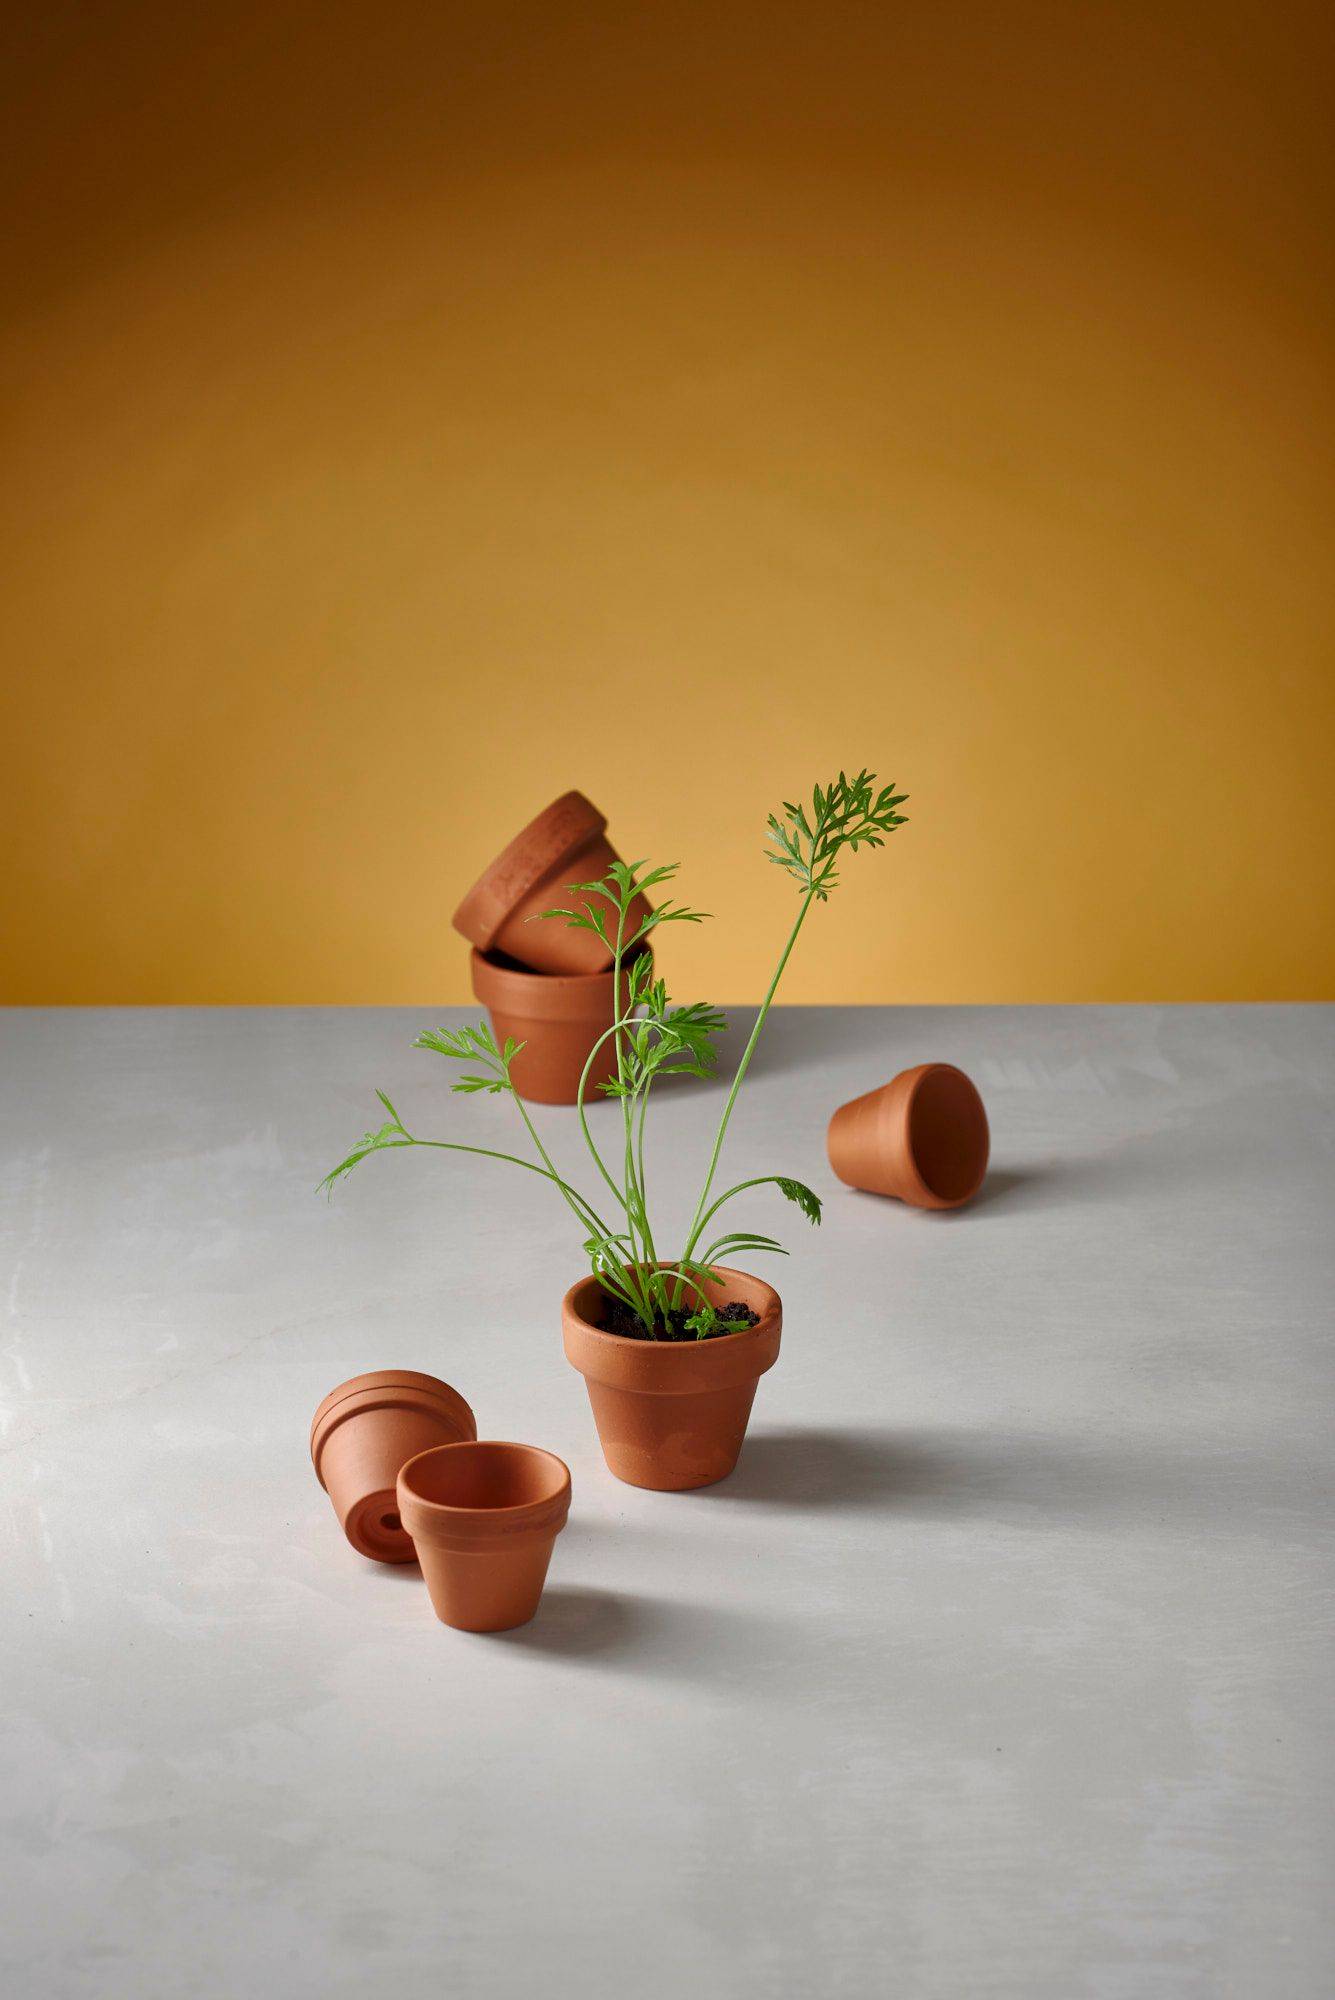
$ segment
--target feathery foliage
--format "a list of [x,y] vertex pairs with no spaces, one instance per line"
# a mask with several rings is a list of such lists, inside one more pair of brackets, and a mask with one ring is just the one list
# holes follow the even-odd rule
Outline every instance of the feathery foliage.
[[[795,878],[800,907],[726,1097],[699,1200],[676,1261],[660,1257],[647,1199],[645,1121],[651,1090],[665,1076],[711,1077],[716,1063],[715,1039],[725,1026],[724,1014],[704,1002],[673,1005],[643,946],[664,923],[700,922],[705,914],[663,897],[638,921],[633,914],[637,900],[673,882],[678,864],[612,863],[603,880],[569,885],[572,904],[543,912],[545,918],[594,932],[610,952],[615,1015],[589,1055],[579,1087],[577,1114],[590,1159],[613,1205],[610,1225],[588,1199],[558,1172],[511,1081],[511,1065],[524,1045],[509,1038],[499,1047],[488,1024],[423,1030],[412,1045],[467,1067],[451,1086],[456,1093],[510,1095],[526,1130],[536,1159],[450,1141],[421,1139],[410,1133],[386,1095],[376,1092],[390,1119],[360,1141],[320,1184],[328,1192],[371,1154],[415,1145],[505,1160],[550,1180],[580,1222],[585,1253],[604,1291],[631,1308],[649,1338],[657,1337],[672,1313],[688,1312],[684,1323],[699,1340],[737,1330],[714,1306],[706,1289],[722,1259],[758,1253],[787,1255],[775,1238],[742,1228],[709,1235],[712,1220],[727,1203],[749,1190],[774,1187],[815,1226],[821,1219],[821,1201],[808,1186],[786,1175],[758,1176],[711,1197],[729,1121],[783,973],[811,906],[826,901],[839,882],[836,865],[843,853],[883,846],[885,836],[905,822],[897,809],[906,799],[865,771],[814,788],[810,805],[789,802],[768,820],[767,857]],[[599,1089],[621,1105],[621,1157],[614,1172],[590,1132],[585,1097],[595,1055],[610,1038],[615,1042],[616,1072]]]

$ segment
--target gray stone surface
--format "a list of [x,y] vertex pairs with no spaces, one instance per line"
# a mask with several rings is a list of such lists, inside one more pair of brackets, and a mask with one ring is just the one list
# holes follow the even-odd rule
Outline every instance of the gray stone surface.
[[[15,2000],[393,1996],[983,1996],[1280,2000],[1335,1991],[1329,1919],[1332,1847],[1330,1472],[1335,1016],[1318,1008],[791,1009],[776,1017],[727,1154],[733,1174],[785,1169],[829,1197],[822,1231],[764,1196],[740,1212],[784,1237],[785,1342],[733,1481],[694,1496],[622,1488],[602,1468],[582,1384],[560,1355],[557,1300],[581,1264],[566,1212],[539,1182],[485,1163],[403,1154],[367,1163],[328,1207],[312,1185],[369,1120],[382,1084],[423,1132],[508,1133],[511,1106],[446,1095],[447,1065],[406,1045],[431,1010],[12,1011],[0,1018],[2,1096],[0,1987]],[[482,1432],[547,1444],[572,1465],[575,1503],[538,1621],[505,1638],[457,1636],[433,1622],[417,1571],[376,1569],[346,1548],[305,1453],[318,1397],[351,1372],[394,1363],[442,1373],[473,1401]],[[993,1116],[994,1173],[971,1211],[932,1217],[838,1188],[823,1158],[824,1121],[840,1100],[927,1056],[957,1060],[977,1078]],[[714,1099],[688,1084],[658,1106],[653,1178],[666,1212],[681,1215],[702,1165]],[[569,1113],[540,1117],[563,1160],[578,1161]]]

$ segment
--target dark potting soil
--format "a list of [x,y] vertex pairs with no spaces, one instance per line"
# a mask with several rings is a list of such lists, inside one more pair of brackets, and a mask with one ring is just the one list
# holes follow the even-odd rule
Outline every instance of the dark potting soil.
[[[605,1299],[600,1329],[631,1339],[646,1340],[650,1338],[639,1318],[629,1306],[620,1300]],[[695,1343],[697,1334],[686,1326],[692,1307],[669,1312],[666,1324],[661,1318],[657,1323],[655,1338],[660,1342]],[[744,1321],[748,1327],[759,1323],[760,1315],[740,1302],[728,1301],[716,1307],[721,1319]]]

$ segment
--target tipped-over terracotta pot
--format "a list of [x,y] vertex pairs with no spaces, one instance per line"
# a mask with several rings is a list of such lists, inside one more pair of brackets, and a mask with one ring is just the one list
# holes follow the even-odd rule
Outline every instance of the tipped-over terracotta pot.
[[451,1386],[429,1375],[406,1369],[367,1373],[343,1383],[321,1401],[311,1425],[310,1450],[317,1476],[328,1492],[347,1539],[360,1554],[385,1563],[407,1563],[416,1559],[413,1544],[402,1523],[396,1496],[397,1476],[404,1462],[428,1449],[477,1437],[473,1410]]
[[[568,976],[534,973],[496,957],[474,950],[470,960],[474,995],[487,1007],[498,1044],[511,1037],[526,1044],[514,1061],[510,1075],[520,1097],[544,1103],[575,1103],[584,1066],[600,1037],[613,1025],[613,972]],[[599,1083],[616,1074],[615,1038],[609,1035],[595,1056],[586,1087],[586,1099],[596,1102]],[[623,999],[625,1003],[627,973],[623,971]]]
[[[605,837],[606,818],[579,791],[569,791],[550,805],[515,837],[462,900],[451,921],[480,952],[499,952],[529,969],[556,974],[591,974],[607,970],[611,956],[594,931],[570,927],[560,919],[541,920],[543,911],[555,907],[579,907],[581,900],[566,893],[570,883],[600,881],[618,855]],[[638,897],[629,914],[630,937],[650,912],[646,901]],[[598,900],[595,905],[605,916],[611,906]]]
[[453,1444],[427,1451],[403,1466],[398,1475],[398,1509],[414,1543],[436,1616],[449,1626],[468,1631],[502,1631],[528,1622],[537,1611],[555,1539],[567,1521],[571,1492],[570,1474],[563,1461],[547,1451],[521,1444],[486,1441]]
[[952,1065],[931,1062],[904,1071],[887,1084],[842,1106],[832,1117],[827,1134],[828,1155],[834,1171],[846,1184],[930,1210],[960,1207],[977,1192],[985,1176],[989,1154],[989,1127],[981,1097],[968,1075]]
[[710,1485],[727,1477],[737,1464],[759,1378],[778,1358],[782,1319],[781,1298],[769,1285],[747,1274],[719,1267],[719,1280],[707,1286],[712,1303],[741,1302],[760,1315],[758,1323],[741,1332],[688,1343],[641,1341],[604,1331],[598,1324],[607,1296],[592,1276],[573,1286],[562,1303],[565,1356],[583,1373],[606,1464],[625,1483],[656,1490],[680,1490]]

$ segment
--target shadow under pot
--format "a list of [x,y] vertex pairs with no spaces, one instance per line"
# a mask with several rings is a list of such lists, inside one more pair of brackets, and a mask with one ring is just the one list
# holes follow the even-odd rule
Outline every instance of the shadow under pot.
[[562,1303],[563,1341],[566,1358],[583,1374],[605,1461],[613,1474],[625,1483],[662,1492],[714,1485],[732,1473],[740,1453],[760,1376],[775,1364],[781,1343],[782,1309],[780,1296],[761,1279],[719,1266],[718,1279],[707,1286],[712,1304],[741,1303],[759,1314],[758,1323],[740,1332],[687,1342],[641,1340],[609,1332],[599,1324],[608,1298],[593,1276],[573,1286]]
[[401,1519],[395,1490],[399,1471],[406,1461],[428,1449],[477,1437],[473,1410],[453,1388],[430,1375],[406,1369],[367,1373],[343,1383],[322,1400],[311,1423],[310,1452],[317,1476],[327,1491],[349,1544],[363,1556],[385,1563],[409,1563],[417,1553]]
[[891,1082],[842,1106],[831,1118],[827,1136],[828,1157],[837,1176],[849,1186],[899,1199],[916,1207],[939,1210],[957,1208],[974,1196],[985,1178],[990,1148],[988,1121],[980,1095],[968,1075],[952,1065],[929,1062],[901,1072]]
[[[488,1011],[497,1042],[503,1046],[507,1036],[526,1044],[514,1061],[511,1074],[516,1091],[524,1099],[545,1103],[575,1103],[586,1062],[593,1056],[585,1089],[586,1099],[596,1099],[599,1084],[616,1073],[615,1038],[607,1032],[614,1022],[612,971],[574,976],[534,973],[510,961],[475,949],[470,957],[473,992]],[[628,971],[622,968],[622,1005],[628,997]]]
[[[553,974],[593,974],[609,970],[610,954],[595,931],[570,927],[559,919],[541,921],[543,912],[554,907],[576,907],[580,900],[567,893],[572,883],[600,881],[618,855],[605,836],[606,818],[580,791],[569,791],[551,804],[515,837],[473,886],[454,913],[452,924],[479,952],[503,954],[525,968]],[[638,897],[628,913],[631,937],[649,913],[649,905]],[[605,915],[610,905],[596,898],[594,906]]]
[[528,1445],[476,1440],[427,1451],[400,1468],[397,1490],[399,1512],[413,1540],[436,1617],[453,1628],[481,1632],[511,1629],[530,1621],[538,1608],[556,1536],[566,1524],[572,1491],[569,1470],[555,1454]]

